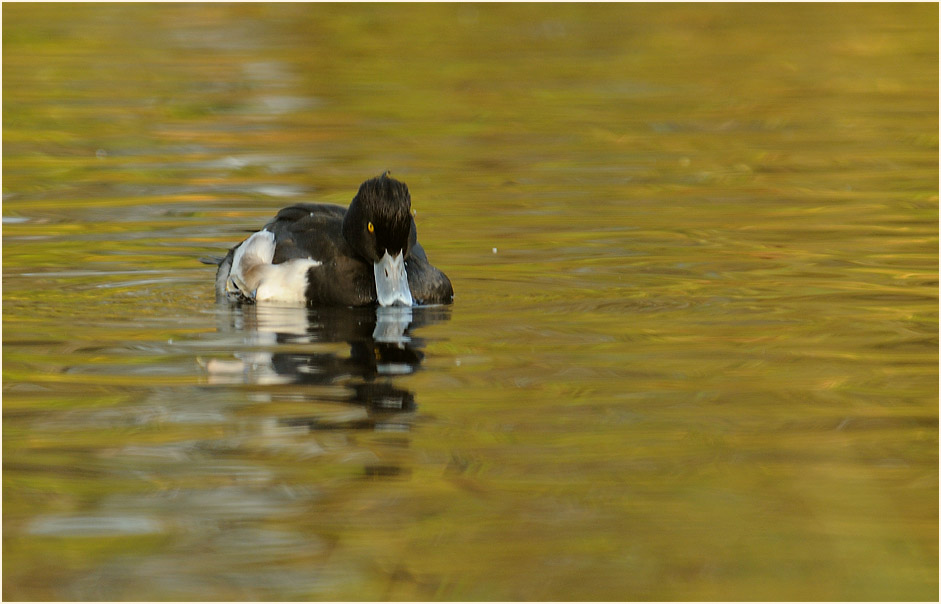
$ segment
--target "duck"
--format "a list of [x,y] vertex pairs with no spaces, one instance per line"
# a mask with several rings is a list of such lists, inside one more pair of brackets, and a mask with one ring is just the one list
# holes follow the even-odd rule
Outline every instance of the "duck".
[[215,284],[216,299],[244,303],[277,303],[318,307],[407,306],[449,304],[455,295],[449,278],[431,263],[419,241],[407,185],[386,172],[362,183],[348,207],[318,203],[300,203],[281,209],[271,221],[231,249],[218,263]]

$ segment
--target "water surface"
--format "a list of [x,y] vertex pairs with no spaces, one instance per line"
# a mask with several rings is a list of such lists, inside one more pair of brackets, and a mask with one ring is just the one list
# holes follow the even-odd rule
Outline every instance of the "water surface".
[[[591,5],[5,4],[3,12],[3,578],[6,599],[115,600],[663,600],[935,600],[938,596],[938,15],[937,5]],[[390,312],[226,306],[212,299],[213,269],[197,259],[222,253],[286,205],[305,200],[347,204],[360,182],[387,169],[410,185],[422,245],[456,286],[453,306]]]

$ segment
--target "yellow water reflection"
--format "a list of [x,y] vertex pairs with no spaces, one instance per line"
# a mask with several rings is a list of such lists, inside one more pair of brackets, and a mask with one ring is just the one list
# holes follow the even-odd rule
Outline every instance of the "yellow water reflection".
[[[930,4],[24,4],[3,5],[3,584],[8,600],[152,600],[935,600],[938,595],[938,6]],[[409,184],[423,246],[455,284],[456,302],[449,309],[414,309],[408,316],[215,306],[211,269],[197,259],[220,253],[294,201],[349,202],[358,183],[387,169]]]

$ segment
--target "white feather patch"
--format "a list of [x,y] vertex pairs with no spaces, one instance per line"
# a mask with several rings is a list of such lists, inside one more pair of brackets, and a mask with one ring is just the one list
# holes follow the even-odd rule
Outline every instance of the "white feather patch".
[[298,303],[306,303],[306,291],[308,283],[307,272],[310,268],[320,266],[321,262],[310,259],[293,259],[283,263],[266,265],[263,267],[262,274],[255,296],[256,300]]
[[271,264],[275,250],[274,234],[266,230],[262,230],[255,233],[239,246],[234,253],[230,274],[226,284],[226,291],[230,293],[239,293],[245,297],[259,301],[270,301],[296,303],[306,303],[307,269],[322,265],[318,260],[297,258],[278,264]]

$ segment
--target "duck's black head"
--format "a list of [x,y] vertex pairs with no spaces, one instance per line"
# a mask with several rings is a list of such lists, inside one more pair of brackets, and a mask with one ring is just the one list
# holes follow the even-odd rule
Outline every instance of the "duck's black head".
[[363,259],[373,263],[378,262],[387,251],[390,256],[396,256],[404,251],[407,257],[411,245],[409,236],[414,229],[414,222],[411,212],[411,200],[407,185],[389,176],[388,172],[377,177],[364,181],[352,201],[343,222],[343,235],[346,240]]
[[398,304],[412,305],[412,300],[407,279],[405,260],[415,239],[415,227],[411,212],[409,191],[405,184],[390,177],[387,173],[364,182],[350,204],[343,222],[343,236],[360,257],[373,265],[376,283],[377,301],[383,306]]

